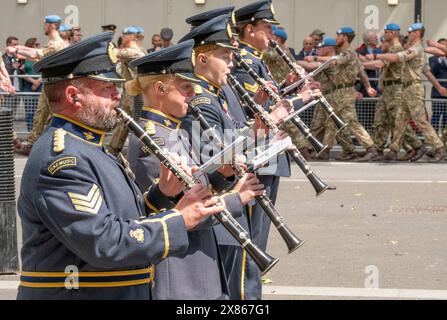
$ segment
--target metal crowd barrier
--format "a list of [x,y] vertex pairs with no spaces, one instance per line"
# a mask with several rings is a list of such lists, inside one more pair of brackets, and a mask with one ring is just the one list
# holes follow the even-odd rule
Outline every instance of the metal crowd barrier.
[[[4,99],[0,99],[0,108],[5,106],[13,111],[14,127],[16,133],[26,135],[32,129],[32,117],[36,108],[40,93],[24,92],[17,92],[14,96],[4,92],[0,92]],[[378,98],[364,98],[356,102],[356,106],[358,117],[360,122],[370,134],[373,133],[375,112]],[[436,104],[439,109],[444,109],[444,114],[439,117],[439,123],[435,127],[441,136],[442,130],[447,122],[447,99],[426,99],[425,104],[430,120],[433,110],[433,105]],[[134,116],[138,118],[141,112],[143,106],[143,102],[141,96],[135,98],[134,103]],[[304,121],[310,128],[314,111],[314,107],[300,115]],[[430,89],[427,85],[427,96],[431,93]],[[440,80],[440,82],[447,82],[447,80]],[[23,78],[24,76],[16,76]]]

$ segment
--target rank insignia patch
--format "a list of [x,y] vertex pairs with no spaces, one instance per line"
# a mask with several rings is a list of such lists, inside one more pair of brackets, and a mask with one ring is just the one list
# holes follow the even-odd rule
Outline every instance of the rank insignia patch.
[[97,185],[93,185],[88,194],[85,195],[74,193],[69,192],[68,195],[74,207],[77,211],[86,213],[97,214],[101,207],[103,200],[100,190]]

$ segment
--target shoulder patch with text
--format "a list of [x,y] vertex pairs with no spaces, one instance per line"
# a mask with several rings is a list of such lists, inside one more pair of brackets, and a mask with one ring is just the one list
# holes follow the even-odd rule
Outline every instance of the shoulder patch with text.
[[194,107],[198,105],[205,104],[211,104],[211,99],[206,97],[200,97],[195,99],[190,102],[193,107],[194,105]]
[[58,171],[64,168],[69,167],[73,167],[77,166],[77,158],[75,157],[66,157],[59,159],[52,163],[48,168],[48,172],[52,175],[53,175]]

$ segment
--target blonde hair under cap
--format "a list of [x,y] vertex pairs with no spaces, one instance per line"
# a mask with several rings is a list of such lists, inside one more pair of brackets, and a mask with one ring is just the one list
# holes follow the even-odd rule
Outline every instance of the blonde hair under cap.
[[165,84],[169,83],[174,79],[174,75],[167,74],[158,75],[142,76],[129,81],[125,83],[125,88],[128,94],[132,96],[137,96],[143,93],[144,90],[159,81]]

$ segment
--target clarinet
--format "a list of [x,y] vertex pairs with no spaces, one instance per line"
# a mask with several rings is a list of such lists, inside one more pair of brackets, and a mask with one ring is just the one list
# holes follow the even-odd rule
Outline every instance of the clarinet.
[[[140,127],[136,121],[123,110],[116,106],[116,112],[123,120],[126,126],[140,139],[143,144],[147,146],[153,155],[169,170],[173,173],[176,177],[185,187],[188,190],[197,185],[200,181],[195,181],[185,173],[183,169],[170,157],[168,153],[158,146],[154,140],[148,135],[144,129]],[[215,215],[216,218],[241,245],[253,259],[260,269],[263,274],[267,273],[279,260],[270,256],[255,245],[250,238],[248,233],[244,229],[234,218],[228,210],[224,209],[222,212]]]
[[[234,76],[228,74],[228,79],[229,83],[236,91],[247,105],[252,112],[274,133],[280,132],[280,129],[265,110],[254,101],[248,93],[235,78]],[[302,171],[306,176],[311,184],[314,188],[318,197],[327,190],[329,189],[329,186],[322,181],[310,168],[310,167],[297,148],[292,149],[294,150],[288,150],[287,153],[297,164]]]
[[[284,220],[277,210],[269,197],[265,195],[261,195],[254,198],[261,207],[275,226],[285,242],[288,248],[290,254],[303,245],[305,243],[294,235],[292,231],[286,226]],[[189,105],[189,111],[192,116],[199,121],[202,129],[213,143],[216,148],[221,150],[225,147],[222,141],[201,113],[199,108],[196,106]],[[246,173],[233,157],[231,165],[232,168],[238,178],[242,178]]]
[[[266,92],[271,99],[276,103],[278,103],[283,100],[276,92],[274,92],[270,86],[268,86],[267,82],[258,75],[243,59],[238,53],[234,53],[234,55],[239,64],[259,85],[262,90]],[[301,119],[298,115],[297,116],[289,120],[292,124],[296,126],[306,139],[312,146],[316,151],[318,155],[322,153],[327,147],[317,140],[312,134],[310,129]],[[289,131],[287,127],[285,127],[284,130]]]
[[[303,85],[308,84],[310,81],[306,77],[306,73],[304,69],[292,61],[286,54],[276,41],[271,39],[270,41],[270,45],[278,54],[284,61],[292,71],[302,79],[306,79],[303,83]],[[337,116],[333,108],[322,94],[317,99],[321,104],[326,113],[327,113],[334,123],[339,131],[340,131],[348,125],[338,116]],[[300,87],[297,88],[300,89]]]

